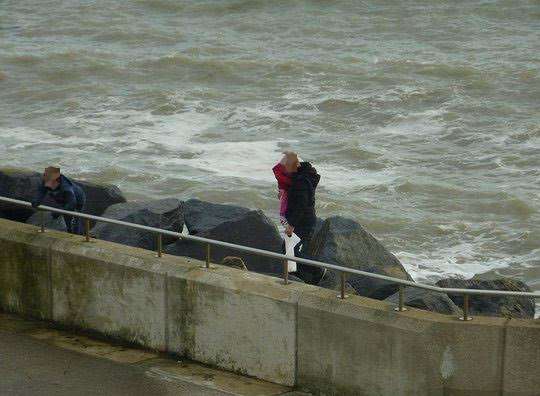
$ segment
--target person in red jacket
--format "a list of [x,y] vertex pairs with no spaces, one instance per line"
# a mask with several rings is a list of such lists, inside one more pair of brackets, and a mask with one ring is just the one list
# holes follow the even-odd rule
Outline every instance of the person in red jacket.
[[298,162],[298,158],[296,154],[292,152],[284,152],[281,161],[272,168],[273,172],[278,183],[278,191],[279,189],[278,197],[280,201],[279,213],[280,217],[280,221],[283,226],[289,229],[288,224],[286,217],[288,198],[288,191],[292,183],[292,177],[288,171],[286,167],[288,163],[294,162]]

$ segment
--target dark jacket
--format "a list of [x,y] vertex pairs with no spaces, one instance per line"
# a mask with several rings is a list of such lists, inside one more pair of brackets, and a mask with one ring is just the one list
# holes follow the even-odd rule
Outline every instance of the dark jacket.
[[42,183],[39,187],[37,196],[32,202],[32,206],[39,206],[48,194],[61,209],[72,211],[77,210],[82,210],[85,202],[85,194],[82,188],[77,184],[73,182],[62,174],[60,177],[60,185],[54,190],[47,187]]
[[320,180],[320,176],[312,165],[308,162],[301,162],[297,172],[292,175],[292,184],[288,192],[288,200],[286,216],[288,223],[294,227],[300,227],[310,225],[314,225],[316,221],[315,206],[315,191]]

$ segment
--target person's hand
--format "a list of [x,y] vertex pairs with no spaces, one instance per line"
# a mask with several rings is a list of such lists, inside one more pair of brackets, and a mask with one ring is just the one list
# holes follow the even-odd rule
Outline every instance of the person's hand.
[[294,227],[290,226],[292,225],[287,225],[285,232],[288,237],[291,237],[294,231]]
[[34,208],[36,208],[40,205],[39,201],[35,200],[32,200],[31,202],[31,206]]

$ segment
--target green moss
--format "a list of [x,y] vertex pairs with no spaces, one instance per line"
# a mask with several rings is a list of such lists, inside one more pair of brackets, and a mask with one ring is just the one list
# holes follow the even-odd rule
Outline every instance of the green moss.
[[5,239],[0,241],[0,306],[7,310],[14,311],[26,316],[44,319],[48,318],[51,312],[50,305],[49,275],[48,256],[46,249],[32,245],[31,243],[35,236],[29,234],[16,241],[6,241]]

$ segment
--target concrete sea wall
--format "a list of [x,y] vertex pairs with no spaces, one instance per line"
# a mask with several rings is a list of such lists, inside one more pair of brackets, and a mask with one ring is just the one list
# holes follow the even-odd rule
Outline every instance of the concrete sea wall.
[[477,317],[471,322],[460,322],[453,317],[412,309],[398,314],[388,303],[355,296],[343,301],[337,299],[334,291],[297,283],[283,285],[279,279],[219,266],[206,270],[199,261],[173,256],[155,257],[153,252],[102,241],[84,242],[82,237],[50,231],[40,235],[34,226],[0,219],[0,309],[94,331],[153,349],[174,353],[218,367],[325,395],[540,395],[540,321],[486,317]]

